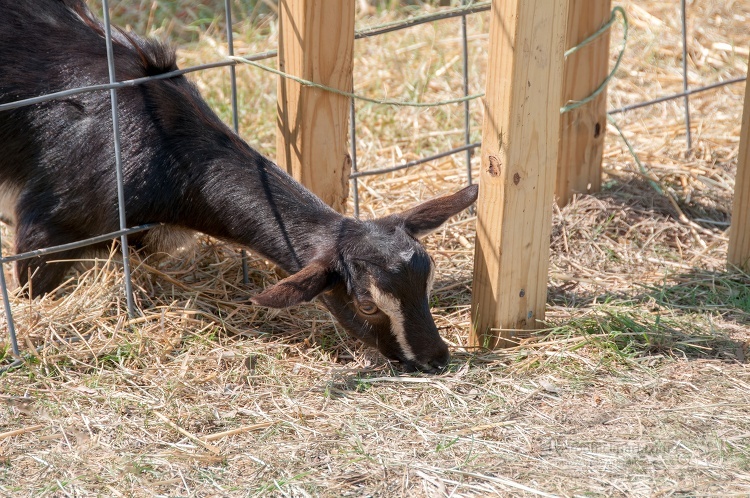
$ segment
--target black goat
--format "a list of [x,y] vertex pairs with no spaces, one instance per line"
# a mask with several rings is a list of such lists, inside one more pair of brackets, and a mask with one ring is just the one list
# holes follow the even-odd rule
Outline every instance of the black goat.
[[[370,221],[361,221],[341,216],[247,144],[218,119],[188,80],[180,76],[118,90],[127,221],[131,225],[160,222],[179,230],[197,231],[243,245],[278,264],[290,276],[251,299],[255,304],[283,308],[319,297],[350,334],[410,367],[430,371],[444,367],[449,359],[448,348],[439,335],[427,304],[435,266],[417,239],[473,203],[478,195],[476,186],[427,202],[402,213]],[[83,239],[119,229],[109,92],[96,91],[0,112],[0,213],[16,226],[17,253]],[[0,0],[0,104],[70,88],[108,82],[103,26],[80,0]],[[122,81],[176,70],[174,51],[159,42],[116,29],[113,34],[116,75]],[[48,255],[17,263],[17,277],[23,285],[31,274],[33,295],[46,293],[58,286],[71,263],[50,264]],[[167,230],[163,228],[143,237],[133,236],[136,242],[154,246]],[[53,258],[68,261],[81,257],[81,250],[70,250]]]

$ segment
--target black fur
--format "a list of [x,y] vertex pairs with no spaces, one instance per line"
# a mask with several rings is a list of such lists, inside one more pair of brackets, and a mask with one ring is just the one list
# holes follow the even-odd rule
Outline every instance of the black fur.
[[[256,297],[258,303],[287,305],[308,299],[324,289],[323,301],[351,334],[380,349],[385,355],[427,370],[447,364],[449,352],[438,334],[428,309],[425,288],[431,262],[415,236],[435,227],[476,199],[476,188],[449,204],[434,218],[427,209],[418,212],[410,226],[408,217],[393,216],[373,222],[360,222],[342,217],[244,142],[213,113],[187,78],[176,77],[118,90],[127,221],[130,226],[158,222],[197,231],[240,244],[272,260],[290,274],[303,275]],[[21,252],[79,240],[119,229],[110,101],[108,91],[99,91],[0,112],[0,189],[19,193],[12,213],[1,213],[16,220],[16,251]],[[80,0],[0,0],[0,104],[71,88],[109,82],[103,28]],[[116,77],[122,81],[176,70],[174,51],[159,42],[117,30],[113,31]],[[417,358],[405,359],[390,330],[387,316],[362,316],[356,303],[367,298],[369,282],[374,280],[378,286],[399,297],[409,326],[409,341]],[[48,259],[65,260],[80,258],[83,250],[72,250],[67,253],[21,261],[16,268],[21,285],[31,272],[34,296],[54,290],[70,266],[66,263],[47,264]],[[401,254],[413,253],[412,261],[402,261]]]

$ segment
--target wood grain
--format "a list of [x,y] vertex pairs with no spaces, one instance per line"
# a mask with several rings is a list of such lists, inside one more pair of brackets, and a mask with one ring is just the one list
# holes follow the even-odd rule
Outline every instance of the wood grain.
[[[593,100],[578,108],[561,115],[561,123],[556,190],[557,201],[560,206],[567,204],[575,193],[598,192],[601,187],[601,168],[606,128],[606,89]],[[571,101],[579,101],[592,94],[606,78],[609,72],[609,44],[610,38],[608,30],[598,38],[568,57],[565,61],[563,83],[563,105]],[[567,24],[566,49],[576,46],[607,22],[611,15],[611,0],[570,0]]]
[[750,85],[746,85],[743,112],[734,195],[732,210],[731,226],[729,235],[728,256],[728,263],[746,271],[750,270]]
[[[277,157],[278,164],[339,212],[343,212],[348,191],[351,162],[347,147],[348,123],[350,104],[348,98],[318,89],[307,87],[288,79],[278,78]],[[352,77],[355,5],[349,0],[279,0],[279,47],[278,62],[280,70],[299,77],[345,91],[352,91]]]
[[568,0],[494,0],[492,5],[489,55],[481,163],[472,308],[473,324],[470,341],[474,346],[497,347],[511,345],[518,330],[535,328],[544,317],[546,295],[553,196],[557,163],[564,50]]

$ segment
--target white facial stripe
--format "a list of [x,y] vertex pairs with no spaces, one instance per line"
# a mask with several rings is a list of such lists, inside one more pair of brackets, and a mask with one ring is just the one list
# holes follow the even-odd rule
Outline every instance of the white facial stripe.
[[435,265],[431,260],[430,267],[430,272],[427,281],[426,291],[426,295],[428,300],[429,301],[433,288],[434,281],[435,277]]
[[399,301],[391,294],[380,290],[372,283],[369,288],[370,293],[377,306],[389,317],[390,321],[391,331],[398,343],[405,359],[413,361],[416,357],[412,349],[407,340],[404,325],[404,318]]
[[20,188],[10,183],[5,183],[0,186],[0,215],[13,224],[15,224],[16,202],[20,193]]

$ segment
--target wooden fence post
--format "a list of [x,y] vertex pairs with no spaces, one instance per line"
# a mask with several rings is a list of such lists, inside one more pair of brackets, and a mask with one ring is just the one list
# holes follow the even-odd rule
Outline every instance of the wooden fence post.
[[728,250],[728,263],[746,270],[750,270],[750,84],[746,84],[743,111],[737,167]]
[[492,0],[490,40],[480,176],[481,185],[477,209],[477,235],[473,290],[471,344],[495,348],[510,345],[516,330],[535,328],[544,315],[547,289],[552,208],[557,163],[564,50],[568,0]]
[[[590,102],[561,116],[561,125],[556,190],[557,199],[560,206],[567,204],[575,193],[598,192],[601,187],[601,167],[606,127],[606,89]],[[572,101],[579,101],[593,93],[606,78],[609,72],[609,29],[604,34],[566,59],[563,80],[563,104]],[[566,40],[566,49],[577,45],[607,22],[611,16],[611,0],[570,0]]]
[[[352,162],[347,147],[348,121],[350,107],[349,98],[311,87],[304,86],[292,80],[280,77],[278,82],[277,157],[278,164],[339,212],[343,212],[349,187],[348,181]],[[345,91],[352,91],[352,77],[355,3],[350,0],[279,0],[279,43],[278,62],[280,70],[301,78]]]

